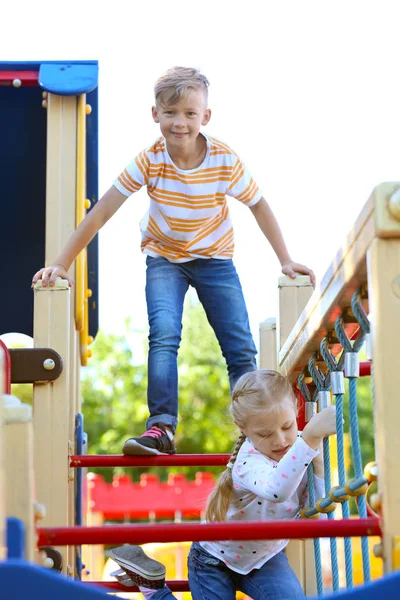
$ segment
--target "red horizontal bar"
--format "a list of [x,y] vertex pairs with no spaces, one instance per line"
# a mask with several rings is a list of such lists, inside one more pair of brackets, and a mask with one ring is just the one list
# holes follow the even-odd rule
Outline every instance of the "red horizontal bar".
[[103,467],[132,466],[139,467],[162,466],[225,466],[230,458],[230,454],[178,454],[176,455],[166,455],[151,457],[133,457],[122,455],[78,455],[70,456],[70,467]]
[[[86,586],[94,586],[127,593],[131,593],[138,592],[139,588],[135,586],[133,587],[128,587],[121,584],[115,581],[82,581],[82,584]],[[187,580],[170,580],[165,582],[171,591],[175,592],[186,591],[190,591],[189,584]]]
[[38,86],[38,78],[39,74],[38,71],[0,71],[0,86],[5,85],[12,85],[14,80],[19,79],[23,86]]
[[265,540],[328,537],[353,537],[377,535],[381,535],[380,520],[372,518],[362,519],[318,520],[288,520],[261,522],[210,523],[206,524],[196,523],[152,524],[88,527],[81,526],[54,528],[38,528],[38,546],[54,546],[92,544],[140,544],[156,542],[222,540],[253,540],[260,539]]

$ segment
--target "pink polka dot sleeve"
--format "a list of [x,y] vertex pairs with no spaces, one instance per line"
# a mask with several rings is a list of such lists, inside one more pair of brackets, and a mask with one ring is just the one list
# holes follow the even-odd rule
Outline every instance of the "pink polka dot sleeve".
[[287,454],[277,463],[252,448],[246,454],[242,453],[238,456],[233,473],[233,482],[236,490],[247,490],[262,498],[275,503],[281,503],[286,501],[294,494],[301,482],[308,465],[319,452],[311,449],[300,436]]

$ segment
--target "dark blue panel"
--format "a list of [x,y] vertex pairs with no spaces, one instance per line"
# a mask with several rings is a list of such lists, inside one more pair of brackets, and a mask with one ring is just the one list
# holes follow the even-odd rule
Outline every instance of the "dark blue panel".
[[[87,118],[86,122],[87,128],[87,161],[86,165],[87,173],[87,197],[93,206],[98,199],[98,95],[97,89],[87,95],[87,102],[92,108],[92,112]],[[88,286],[92,291],[92,296],[88,299],[89,315],[89,334],[95,338],[99,325],[99,313],[98,276],[99,272],[98,261],[98,237],[97,234],[88,247]]]
[[[33,273],[44,264],[45,250],[45,224],[46,148],[46,110],[42,108],[42,91],[40,87],[0,87],[0,248],[1,264],[0,273],[3,283],[3,289],[0,295],[0,334],[15,331],[33,336],[33,296],[30,285]],[[92,113],[87,118],[87,196],[94,205],[98,198],[98,92],[96,88],[87,95],[87,101],[92,107]],[[97,235],[88,247],[88,282],[93,295],[89,300],[89,333],[95,338],[98,328],[98,240]],[[0,63],[0,70],[39,70],[42,63],[36,62],[14,62]],[[98,61],[72,61],[67,64],[88,66],[97,72]],[[59,64],[59,62],[45,64]]]
[[11,87],[0,87],[0,179],[1,183],[0,202],[0,233],[1,279],[4,283],[0,299],[0,334],[15,331],[32,336],[33,326],[33,295],[30,286],[33,273],[44,264],[45,250],[45,204],[46,170],[46,111],[42,106],[42,90],[38,87],[15,88]]
[[45,90],[52,93],[65,96],[74,95],[78,95],[90,92],[97,88],[98,82],[98,66],[94,64],[74,64],[73,62],[49,63],[44,62],[40,67],[39,74],[39,85]]
[[0,70],[6,71],[19,70],[24,70],[39,71],[42,64],[58,64],[63,63],[77,65],[98,65],[98,61],[93,60],[77,61],[27,61],[23,62],[15,61],[5,61],[0,63]]

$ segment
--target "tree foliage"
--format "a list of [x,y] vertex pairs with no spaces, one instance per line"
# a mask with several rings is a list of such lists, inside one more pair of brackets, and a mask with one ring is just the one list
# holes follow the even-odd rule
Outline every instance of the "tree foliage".
[[[147,400],[147,342],[145,332],[137,332],[128,321],[125,336],[106,335],[100,331],[95,341],[93,357],[88,366],[82,370],[82,389],[85,430],[88,434],[90,454],[120,454],[123,443],[127,438],[143,433],[148,415]],[[229,453],[236,440],[237,431],[227,411],[230,400],[228,377],[224,360],[214,334],[207,321],[200,303],[188,297],[184,311],[182,343],[179,354],[179,422],[176,438],[179,453]],[[358,380],[357,398],[360,439],[364,464],[375,459],[371,385],[369,377]],[[168,470],[160,468],[126,469],[93,469],[110,481],[113,474],[127,472],[137,481],[140,472],[155,472],[164,480]],[[25,402],[32,402],[32,385],[12,385],[12,392]],[[198,468],[168,468],[169,473],[178,471],[192,477]],[[348,398],[347,392],[344,401],[345,431],[349,431]],[[135,343],[127,343],[133,339]]]
[[[207,322],[200,303],[188,300],[184,311],[182,344],[179,353],[178,369],[179,377],[179,423],[175,441],[180,453],[198,453],[229,452],[235,440],[236,432],[227,411],[230,399],[228,378],[224,359],[211,328]],[[98,454],[120,454],[125,439],[143,433],[148,415],[147,398],[147,365],[135,359],[135,353],[125,340],[135,337],[139,342],[138,354],[143,355],[142,345],[147,350],[145,334],[139,335],[128,322],[126,337],[120,337],[99,333],[96,340],[91,365],[84,371],[82,388],[85,429],[88,434],[90,452]],[[179,472],[193,475],[197,468],[178,468]],[[163,480],[166,476],[166,469],[152,468]],[[150,469],[135,469],[133,475],[136,480],[139,472],[148,472]],[[105,477],[110,478],[111,472],[98,469]],[[116,472],[125,472],[122,468]]]

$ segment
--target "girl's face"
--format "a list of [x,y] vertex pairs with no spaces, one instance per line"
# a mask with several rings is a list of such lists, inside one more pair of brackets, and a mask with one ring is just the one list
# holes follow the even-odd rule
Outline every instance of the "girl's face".
[[263,416],[262,413],[258,413],[248,418],[246,428],[242,430],[252,442],[254,446],[257,450],[271,459],[278,462],[290,449],[295,442],[297,438],[298,431],[295,406],[291,397],[289,397],[283,400],[278,410]]

